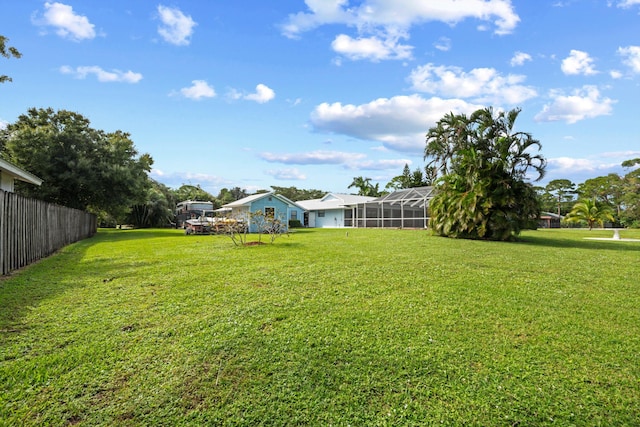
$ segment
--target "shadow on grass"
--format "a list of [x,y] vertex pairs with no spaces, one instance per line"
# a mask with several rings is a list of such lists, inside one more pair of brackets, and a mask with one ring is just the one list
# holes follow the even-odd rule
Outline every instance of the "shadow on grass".
[[538,246],[545,246],[555,248],[571,248],[604,251],[633,251],[640,252],[640,245],[636,242],[628,242],[617,240],[592,240],[577,238],[564,238],[556,236],[552,237],[538,236],[520,236],[515,244],[530,244]]
[[[64,269],[66,265],[72,264],[77,265],[82,259],[86,250],[70,250],[66,247],[46,258],[40,260],[0,278],[0,322],[0,343],[9,338],[9,333],[21,332],[24,327],[22,320],[27,313],[43,301],[72,289],[83,286],[84,281],[80,280],[51,281],[52,276],[58,275],[57,270]],[[88,243],[95,238],[90,238],[74,244],[76,249],[79,245],[85,248],[94,243]]]
[[101,231],[94,236],[67,246],[51,255],[0,278],[0,343],[9,338],[8,334],[18,332],[24,329],[23,320],[26,314],[42,302],[73,289],[79,289],[94,281],[108,282],[135,275],[135,268],[148,266],[149,262],[114,263],[112,259],[100,258],[87,261],[85,257],[87,250],[97,244],[150,237],[185,236],[174,230],[151,230],[140,233],[127,230]]
[[[176,238],[183,239],[186,244],[194,243],[198,238],[213,238],[228,239],[225,235],[214,235],[188,236],[180,229],[136,229],[132,230],[110,229],[100,229],[96,235],[65,247],[50,256],[0,278],[0,342],[5,341],[7,332],[18,332],[23,329],[22,320],[27,313],[42,302],[74,289],[79,289],[95,282],[113,282],[116,286],[118,281],[139,274],[136,270],[149,267],[153,262],[142,260],[132,260],[128,262],[116,262],[107,256],[87,259],[86,252],[95,245],[145,240]],[[284,250],[298,246],[301,244],[284,236],[275,241],[273,246]],[[272,246],[263,235],[264,248]],[[230,239],[228,243],[229,249],[234,247]]]
[[142,238],[165,238],[172,237],[187,238],[193,236],[186,236],[183,229],[163,228],[155,228],[153,229],[99,229],[95,237],[101,242],[110,241],[115,241],[138,240]]
[[[185,239],[185,242],[198,237],[228,237],[225,233],[213,234],[206,234],[186,235],[183,229],[176,229],[168,228],[166,229],[136,229],[126,230],[116,229],[100,229],[96,235],[100,242],[117,242],[129,240],[137,240],[145,238],[180,238]],[[313,232],[312,230],[304,229],[293,229],[290,233],[278,237],[275,241],[280,241],[289,237]],[[269,242],[269,236],[265,233],[262,237],[263,242]],[[257,233],[249,233],[248,236],[257,238]]]

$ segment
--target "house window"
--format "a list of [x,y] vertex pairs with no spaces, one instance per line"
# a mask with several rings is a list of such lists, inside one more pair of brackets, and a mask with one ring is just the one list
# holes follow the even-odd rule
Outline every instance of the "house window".
[[295,210],[292,210],[290,215],[290,219],[295,221],[296,219],[297,221],[297,213],[299,213]]
[[318,217],[325,217],[325,211],[323,210],[319,210],[318,213]]
[[265,217],[270,217],[274,218],[275,216],[275,208],[273,207],[265,207],[264,211]]

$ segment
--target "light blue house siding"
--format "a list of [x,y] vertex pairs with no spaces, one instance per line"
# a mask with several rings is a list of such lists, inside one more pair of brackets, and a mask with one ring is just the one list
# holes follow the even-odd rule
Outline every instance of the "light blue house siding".
[[[230,203],[224,206],[232,209],[232,216],[249,216],[248,213],[253,213],[260,211],[265,214],[273,212],[275,218],[279,219],[287,225],[291,219],[302,221],[305,210],[293,202],[282,196],[272,193],[265,193],[249,196],[235,202]],[[253,233],[258,232],[256,225],[249,218],[248,222],[249,226],[249,232]]]
[[331,209],[321,210],[313,212],[310,216],[310,224],[312,219],[314,224],[309,226],[313,227],[322,228],[340,228],[345,227],[345,207],[340,209]]
[[[262,211],[265,214],[272,210],[273,210],[275,218],[279,219],[287,224],[290,219],[298,219],[302,218],[303,213],[301,209],[292,206],[278,197],[272,195],[252,202],[249,208],[250,212]],[[255,225],[250,223],[250,232],[256,232]]]
[[307,217],[308,221],[305,225],[309,227],[326,228],[334,228],[353,227],[356,213],[355,207],[359,204],[374,200],[376,198],[364,196],[335,193],[327,193],[323,198],[300,201],[296,203],[307,211]]

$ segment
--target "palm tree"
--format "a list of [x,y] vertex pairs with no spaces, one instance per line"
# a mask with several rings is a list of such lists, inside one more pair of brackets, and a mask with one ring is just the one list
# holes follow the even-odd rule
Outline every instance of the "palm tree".
[[475,130],[474,138],[478,149],[483,152],[487,160],[506,172],[511,176],[518,179],[524,179],[529,169],[534,169],[537,174],[535,182],[543,178],[546,165],[546,161],[542,155],[538,154],[534,155],[530,154],[531,149],[541,149],[540,141],[534,139],[530,133],[522,132],[514,132],[515,121],[520,113],[521,109],[514,109],[507,112],[501,112],[494,116],[493,108],[489,107],[475,111],[469,119]]
[[449,172],[452,160],[455,156],[456,152],[466,146],[467,134],[467,126],[468,120],[465,114],[455,115],[451,111],[442,118],[434,127],[430,128],[426,136],[426,145],[424,153],[424,159],[433,158],[427,167],[435,166],[443,176]]
[[380,195],[379,184],[373,185],[371,183],[371,178],[363,178],[362,176],[354,177],[352,183],[347,187],[350,188],[354,187],[359,189],[358,195],[364,196],[368,196],[377,197]]
[[566,221],[574,223],[586,223],[590,231],[596,223],[602,226],[605,220],[614,221],[613,210],[608,205],[599,205],[594,197],[594,199],[586,199],[575,204],[570,213],[565,217]]
[[514,131],[514,124],[520,109],[494,114],[493,108],[485,108],[476,111],[469,116],[448,114],[428,131],[425,157],[433,158],[428,166],[436,167],[443,175],[437,183],[437,192],[430,204],[431,214],[430,226],[440,235],[456,237],[508,240],[525,228],[530,228],[540,211],[538,198],[532,185],[526,181],[528,171],[532,169],[537,172],[536,181],[542,178],[546,164],[545,158],[538,154],[531,154],[530,149],[540,149],[540,143],[527,133]]

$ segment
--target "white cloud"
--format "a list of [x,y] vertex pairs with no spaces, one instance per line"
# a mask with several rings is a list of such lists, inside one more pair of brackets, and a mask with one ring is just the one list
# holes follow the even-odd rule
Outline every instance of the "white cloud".
[[564,121],[570,124],[589,118],[593,118],[604,115],[610,115],[612,111],[612,106],[616,101],[609,98],[602,98],[596,86],[584,86],[583,88],[575,90],[572,95],[565,95],[560,92],[552,91],[551,95],[553,102],[544,106],[542,111],[535,116],[535,121]]
[[56,2],[52,3],[46,2],[44,5],[45,10],[41,19],[34,16],[32,20],[34,24],[44,26],[50,26],[56,29],[55,33],[61,37],[70,39],[76,41],[80,41],[86,39],[93,39],[96,35],[93,24],[91,24],[86,16],[75,14],[71,6]]
[[125,72],[118,70],[107,71],[98,66],[79,66],[74,69],[69,66],[60,66],[60,72],[64,74],[69,74],[79,79],[84,79],[89,75],[95,75],[99,82],[113,82],[138,83],[143,78],[142,74],[129,71]]
[[413,161],[406,159],[387,159],[383,160],[370,160],[355,162],[347,165],[348,169],[359,170],[373,170],[377,171],[384,170],[401,170],[406,164],[411,165]]
[[556,178],[569,179],[573,182],[582,182],[584,179],[598,175],[599,171],[608,170],[617,165],[610,163],[604,164],[592,159],[564,157],[558,157],[556,158],[547,158],[547,178],[551,180]]
[[384,41],[375,36],[371,37],[360,37],[356,39],[344,34],[339,34],[332,43],[332,47],[334,51],[347,57],[352,60],[368,59],[374,62],[382,60],[395,59],[401,60],[411,58],[411,53],[412,47],[408,45],[403,45],[398,43],[398,37],[387,37]]
[[266,174],[271,176],[278,180],[306,180],[307,177],[297,169],[293,168],[294,169],[289,169],[269,170],[265,171]]
[[607,158],[606,153],[593,155],[587,158],[575,158],[567,157],[547,158],[546,181],[548,182],[554,179],[568,179],[575,183],[579,183],[596,176],[603,176],[612,173],[621,174],[625,172],[621,166],[621,162],[630,157],[625,157],[618,159]]
[[558,169],[568,171],[592,171],[596,170],[596,168],[593,160],[581,158],[560,157],[556,158],[548,158],[548,165],[554,169]]
[[472,18],[485,22],[490,22],[495,24],[495,34],[507,34],[512,32],[520,20],[513,7],[510,0],[449,0],[427,1],[403,0],[364,0],[357,6],[351,6],[349,0],[305,0],[308,11],[289,15],[288,20],[282,28],[283,34],[289,37],[297,37],[301,33],[323,25],[332,24],[341,24],[356,27],[361,31],[369,31],[374,28],[383,28],[387,31],[397,29],[407,29],[418,23],[433,21],[439,21],[453,25],[466,19]]
[[332,24],[336,23],[353,24],[354,18],[350,10],[344,10],[341,6],[348,6],[348,0],[304,0],[310,13],[301,12],[294,14],[290,14],[287,21],[282,27],[283,34],[288,37],[295,38],[301,33],[325,24]]
[[520,66],[524,65],[524,63],[528,61],[532,61],[532,59],[531,55],[526,53],[521,52],[517,51],[514,55],[510,61],[510,65],[513,66]]
[[625,172],[621,165],[622,161],[639,156],[639,151],[629,151],[619,152],[607,152],[594,154],[586,158],[582,157],[578,158],[566,157],[547,158],[547,173],[546,177],[548,181],[558,178],[569,179],[574,182],[578,183],[595,176],[602,176],[611,173],[616,173],[620,174]]
[[640,5],[640,0],[623,0],[618,2],[618,7],[625,8],[629,8],[635,5]]
[[275,93],[272,89],[267,86],[263,84],[258,84],[256,87],[256,92],[251,94],[245,95],[243,99],[255,101],[262,104],[270,101],[275,98]]
[[182,11],[177,8],[173,8],[159,5],[157,9],[162,24],[158,28],[158,33],[162,36],[165,41],[172,44],[181,46],[190,44],[190,38],[193,33],[194,27],[198,24],[189,16],[185,15]]
[[625,47],[619,47],[617,51],[618,54],[623,57],[623,63],[629,67],[635,73],[640,73],[640,46],[629,46]]
[[388,148],[395,150],[420,154],[424,148],[424,137],[429,127],[433,125],[447,113],[470,113],[484,106],[471,104],[459,99],[441,99],[436,97],[425,99],[418,95],[376,99],[368,103],[359,105],[336,103],[323,103],[317,106],[312,113],[310,120],[316,131],[341,134],[364,140],[369,140],[381,142]]
[[[345,169],[352,170],[397,170],[402,168],[406,164],[412,164],[412,160],[402,159],[367,160],[365,155],[361,153],[344,152],[334,151],[314,151],[303,153],[291,153],[277,154],[265,152],[260,154],[260,158],[271,163],[277,163],[301,165],[342,165]],[[293,176],[298,173],[297,169],[286,169],[282,171],[268,171],[267,174],[276,176],[272,172],[286,172]],[[294,178],[281,178],[284,179],[296,179]]]
[[432,64],[426,64],[413,70],[409,76],[413,89],[423,92],[447,97],[470,98],[477,102],[495,104],[507,103],[513,105],[537,96],[537,92],[531,87],[520,84],[526,79],[521,75],[511,75],[503,76],[496,70],[492,68],[476,68],[467,73],[458,67],[448,66],[436,66]]
[[593,60],[587,52],[576,50],[571,50],[569,56],[562,61],[561,68],[564,73],[568,75],[576,75],[580,74],[585,75],[593,75],[599,73],[594,69]]
[[303,153],[294,153],[276,154],[268,152],[261,153],[259,157],[267,162],[277,163],[303,165],[338,164],[343,164],[353,162],[362,159],[366,156],[360,153],[354,153],[334,151],[324,151],[320,150],[316,151]]
[[618,159],[621,161],[618,163],[622,163],[622,161],[640,156],[640,151],[634,150],[627,150],[625,151],[607,152],[599,154],[598,158],[613,158]]
[[232,88],[229,88],[226,95],[228,99],[235,100],[242,99],[243,96],[241,92],[236,89]]
[[9,124],[10,123],[2,119],[0,119],[0,130],[2,130],[6,129]]
[[[353,28],[357,31],[357,37],[341,34],[333,41],[332,46],[334,50],[353,60],[365,59],[374,61],[411,58],[412,46],[399,43],[399,39],[409,39],[409,31],[412,26],[426,22],[438,21],[453,25],[467,19],[476,19],[486,24],[478,26],[479,31],[488,28],[487,22],[493,24],[495,34],[510,34],[515,28],[520,20],[513,7],[510,0],[449,0],[427,1],[403,0],[364,0],[358,5],[350,5],[349,0],[305,0],[308,11],[291,14],[281,29],[284,35],[291,38],[297,38],[302,33],[324,25],[343,25]],[[442,39],[436,45],[437,49],[446,50],[450,49],[450,40]],[[336,65],[341,63],[338,59]]]
[[623,73],[617,70],[611,70],[609,73],[611,78],[615,79],[619,79],[623,77]]
[[567,176],[573,174],[586,176],[587,178],[599,175],[603,173],[610,173],[616,170],[622,169],[621,166],[622,161],[629,157],[624,157],[619,160],[604,161],[604,159],[611,159],[611,156],[607,157],[605,152],[593,158],[575,158],[567,157],[547,158],[549,172],[555,175],[562,175]]
[[230,180],[219,176],[195,172],[166,172],[159,169],[153,168],[150,173],[150,176],[160,182],[172,188],[178,188],[186,183],[192,185],[201,185],[203,189],[213,194],[217,194],[220,189],[224,187],[230,188],[238,184]]
[[[266,103],[270,101],[275,98],[275,93],[272,89],[267,86],[263,84],[258,84],[254,93],[247,94],[240,91],[234,88],[229,88],[226,95],[228,99],[233,100],[239,100],[241,99],[253,101],[260,103]],[[292,105],[297,105],[300,101],[296,100]]]
[[185,97],[191,99],[198,100],[204,98],[212,98],[216,96],[216,93],[213,87],[212,87],[204,80],[192,80],[192,86],[180,89],[180,93]]
[[441,51],[449,51],[451,48],[452,44],[451,39],[450,39],[446,37],[440,37],[434,44],[435,48]]

